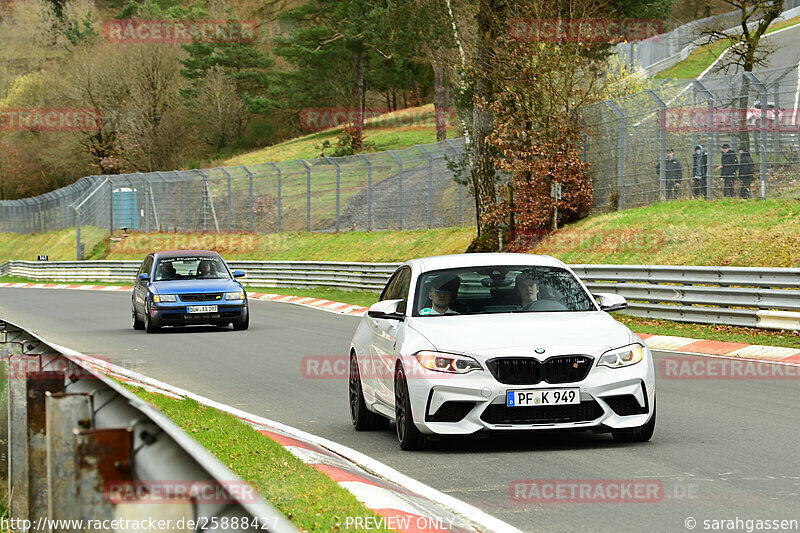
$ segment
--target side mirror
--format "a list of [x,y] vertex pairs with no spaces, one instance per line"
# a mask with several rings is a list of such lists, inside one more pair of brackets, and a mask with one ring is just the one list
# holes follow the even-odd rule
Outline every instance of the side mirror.
[[138,276],[138,279],[143,282],[148,282],[150,279],[149,275],[147,273],[143,273]]
[[405,317],[403,314],[398,312],[398,307],[405,300],[399,299],[395,299],[391,300],[386,300],[375,303],[368,309],[368,315],[372,318],[404,321]]
[[245,277],[246,275],[245,271],[240,270],[237,270],[233,271],[233,277],[236,278]]
[[615,293],[598,293],[593,295],[600,306],[601,310],[608,312],[612,312],[626,308],[628,304],[625,298]]

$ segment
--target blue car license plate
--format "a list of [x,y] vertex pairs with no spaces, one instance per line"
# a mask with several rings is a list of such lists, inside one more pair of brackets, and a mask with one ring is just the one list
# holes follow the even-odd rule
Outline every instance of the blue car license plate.
[[200,313],[214,313],[218,312],[218,305],[199,305],[195,306],[187,306],[187,313],[191,314]]

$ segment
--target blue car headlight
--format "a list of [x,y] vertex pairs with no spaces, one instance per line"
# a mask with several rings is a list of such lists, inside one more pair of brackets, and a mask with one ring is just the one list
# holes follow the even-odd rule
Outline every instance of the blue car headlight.
[[245,295],[244,291],[240,291],[236,292],[229,292],[225,293],[225,300],[243,300],[245,299]]
[[166,294],[162,295],[154,294],[153,297],[153,302],[155,303],[176,302],[178,297],[174,294]]

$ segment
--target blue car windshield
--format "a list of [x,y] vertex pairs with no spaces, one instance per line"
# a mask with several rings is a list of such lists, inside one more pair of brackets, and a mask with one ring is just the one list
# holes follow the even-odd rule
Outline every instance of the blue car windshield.
[[221,258],[212,256],[206,257],[186,256],[188,257],[169,258],[159,260],[155,272],[154,281],[184,280],[203,279],[230,279],[230,273]]

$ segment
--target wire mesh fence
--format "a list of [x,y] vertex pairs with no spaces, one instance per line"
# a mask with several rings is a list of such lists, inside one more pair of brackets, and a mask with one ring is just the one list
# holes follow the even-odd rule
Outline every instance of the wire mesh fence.
[[[475,223],[475,202],[462,183],[469,170],[461,159],[466,158],[464,138],[393,151],[227,167],[85,177],[63,188],[33,198],[0,201],[0,232],[34,233],[89,225],[113,230],[218,232],[225,231],[280,232],[442,228]],[[792,67],[691,80],[657,82],[646,91],[588,106],[581,115],[586,128],[584,156],[591,165],[594,187],[594,212],[642,206],[675,198],[720,198],[725,196],[800,197],[800,130],[798,123],[800,69]],[[750,176],[738,147],[747,146],[752,157],[752,185],[743,187]],[[732,166],[729,155],[720,169],[724,144],[739,160]],[[676,173],[676,164],[665,160],[667,149],[673,149],[680,171]],[[700,157],[695,156],[695,146],[702,146]],[[79,235],[77,257],[82,258]]]
[[[695,80],[667,81],[646,91],[592,105],[582,115],[587,128],[586,160],[592,164],[595,212],[647,205],[672,198],[700,197],[710,199],[727,196],[792,197],[800,194],[800,129],[798,125],[798,98],[800,94],[800,72],[797,66]],[[753,160],[752,185],[741,190],[750,178],[739,151],[742,146],[748,149]],[[681,168],[680,181],[674,165],[665,161],[667,149],[672,149]],[[738,158],[734,165],[730,155],[722,156],[723,145],[729,145],[728,151]],[[700,157],[695,156],[697,146],[701,146]]]
[[69,186],[34,198],[0,201],[0,231],[30,233],[91,225],[113,230],[122,229],[144,231],[252,231],[256,232],[409,229],[450,227],[473,222],[475,211],[455,170],[451,170],[450,163],[460,164],[464,153],[464,140],[460,138],[401,150],[355,155],[215,168],[97,176],[86,177]]

